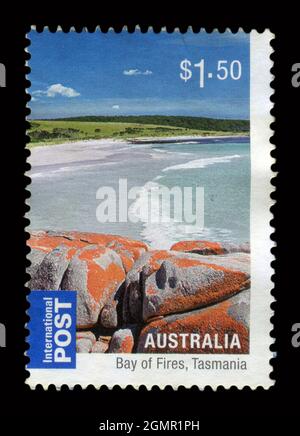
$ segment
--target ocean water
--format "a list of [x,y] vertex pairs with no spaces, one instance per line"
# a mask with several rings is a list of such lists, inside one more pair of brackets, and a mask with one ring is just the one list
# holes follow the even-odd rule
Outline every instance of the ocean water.
[[[88,161],[77,163],[48,165],[33,167],[30,175],[32,179],[29,217],[31,229],[75,230],[111,233],[146,241],[154,248],[168,248],[175,242],[186,239],[204,239],[214,241],[241,242],[249,241],[250,199],[250,146],[248,138],[237,139],[203,140],[199,142],[164,144],[130,145],[120,144],[113,154],[104,160],[93,161],[92,156]],[[119,179],[127,179],[128,189],[134,186],[139,187],[138,198],[127,203],[140,212],[146,209],[149,199],[149,190],[158,189],[162,186],[170,188],[177,186],[182,188],[199,186],[204,188],[204,227],[175,222],[164,223],[142,222],[113,222],[102,223],[97,221],[96,210],[101,201],[96,196],[97,189],[106,186],[114,188],[118,201]],[[154,213],[164,214],[163,206],[157,209]]]

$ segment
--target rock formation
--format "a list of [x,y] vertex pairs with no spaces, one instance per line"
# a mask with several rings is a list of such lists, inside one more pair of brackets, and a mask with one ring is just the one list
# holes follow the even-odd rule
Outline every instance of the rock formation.
[[36,290],[77,290],[77,352],[94,353],[163,353],[247,353],[249,348],[250,251],[249,244],[234,244],[205,241],[182,241],[175,244],[168,250],[150,250],[145,243],[114,235],[79,232],[64,232],[38,231],[32,233],[28,243],[31,249],[28,259],[32,262],[28,270],[31,277],[28,286]]

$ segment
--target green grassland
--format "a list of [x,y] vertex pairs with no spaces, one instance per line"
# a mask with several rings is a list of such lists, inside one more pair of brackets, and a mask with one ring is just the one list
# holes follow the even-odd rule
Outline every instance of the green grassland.
[[[249,133],[248,128],[247,121],[201,119],[194,117],[156,117],[83,117],[76,119],[50,120],[35,120],[30,122],[31,126],[28,132],[31,141],[29,147],[44,145],[55,144],[71,141],[108,138],[119,139],[129,139],[153,137],[183,136],[198,135],[204,136],[209,135],[244,135]],[[202,124],[199,120],[205,120]],[[120,118],[127,121],[120,121]]]

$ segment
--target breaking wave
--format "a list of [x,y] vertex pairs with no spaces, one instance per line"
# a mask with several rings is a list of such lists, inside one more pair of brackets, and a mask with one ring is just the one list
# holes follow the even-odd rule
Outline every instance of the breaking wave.
[[178,170],[193,169],[200,168],[204,168],[210,165],[221,163],[229,163],[234,159],[244,157],[240,155],[229,155],[227,156],[215,157],[203,158],[190,161],[187,162],[182,164],[175,165],[168,167],[164,168],[163,171]]

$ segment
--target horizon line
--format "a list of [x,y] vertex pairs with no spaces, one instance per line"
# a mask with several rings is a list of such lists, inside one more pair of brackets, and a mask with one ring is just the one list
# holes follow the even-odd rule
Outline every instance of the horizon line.
[[91,117],[95,118],[100,117],[114,118],[129,117],[168,117],[195,118],[219,120],[232,121],[250,121],[250,118],[226,118],[222,117],[220,118],[216,117],[212,117],[199,115],[200,116],[194,115],[183,115],[179,114],[175,115],[151,114],[126,114],[128,115],[123,114],[117,115],[100,114],[96,115],[87,114],[83,115],[79,115],[65,116],[55,118],[51,117],[47,118],[26,118],[29,120],[51,121],[82,118],[87,117]]

